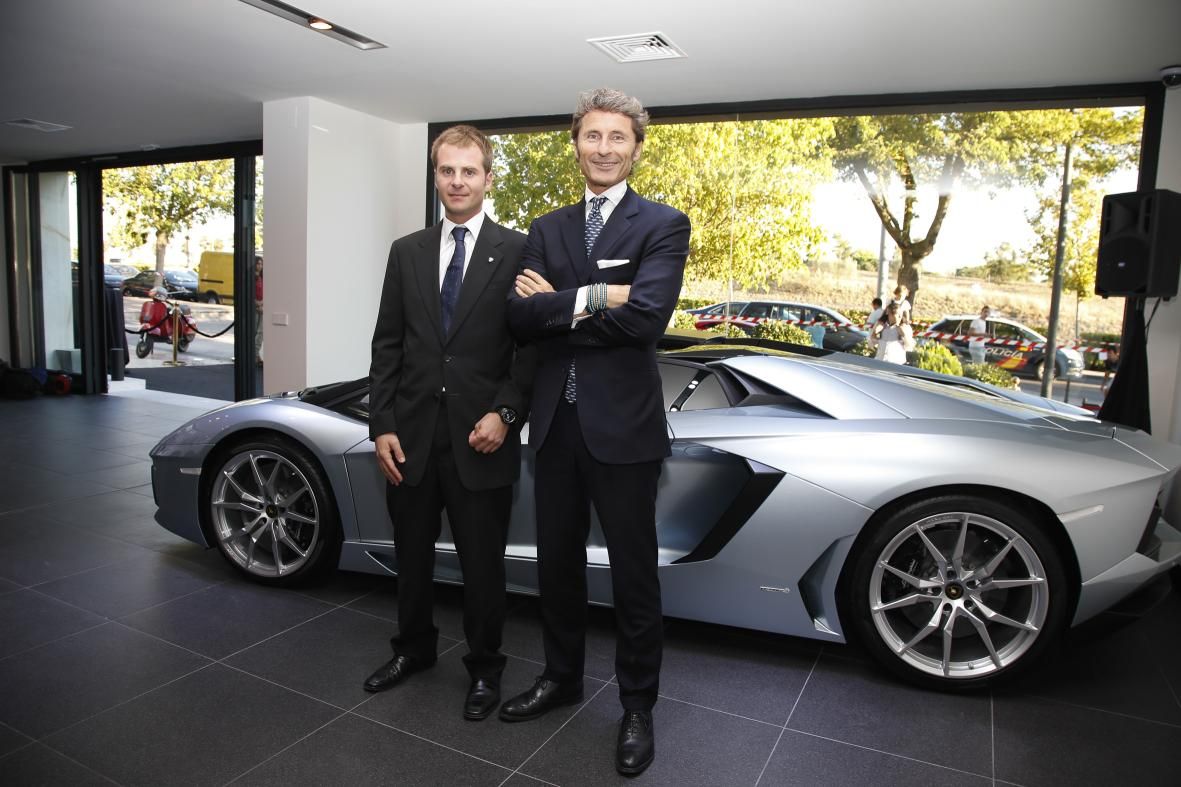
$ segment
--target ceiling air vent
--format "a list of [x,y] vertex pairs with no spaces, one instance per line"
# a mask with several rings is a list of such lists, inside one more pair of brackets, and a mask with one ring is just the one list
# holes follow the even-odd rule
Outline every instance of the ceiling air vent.
[[21,118],[4,121],[4,124],[15,127],[46,132],[55,132],[67,130],[73,128],[70,126],[27,118]]
[[622,63],[651,60],[683,58],[687,55],[661,32],[587,39],[588,43],[599,49],[618,62]]

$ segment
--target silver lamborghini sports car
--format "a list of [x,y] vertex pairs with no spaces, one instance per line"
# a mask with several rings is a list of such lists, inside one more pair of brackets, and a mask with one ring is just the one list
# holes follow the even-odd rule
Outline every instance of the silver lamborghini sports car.
[[[1018,673],[1037,660],[1068,628],[1097,614],[1181,560],[1181,535],[1162,518],[1163,494],[1181,463],[1181,447],[1099,420],[1071,406],[968,381],[813,348],[734,341],[665,351],[660,360],[673,452],[662,473],[657,515],[664,611],[670,616],[838,642],[858,638],[886,667],[909,680],[944,689],[976,687]],[[228,405],[193,420],[167,436],[151,451],[158,523],[189,540],[219,549],[231,564],[258,581],[282,585],[330,568],[395,575],[397,565],[384,488],[367,432],[368,382],[361,380]],[[505,561],[510,591],[536,593],[532,453],[525,451]],[[591,602],[611,604],[606,544],[595,525],[586,551]],[[437,545],[436,577],[443,582],[463,581],[447,528]]]

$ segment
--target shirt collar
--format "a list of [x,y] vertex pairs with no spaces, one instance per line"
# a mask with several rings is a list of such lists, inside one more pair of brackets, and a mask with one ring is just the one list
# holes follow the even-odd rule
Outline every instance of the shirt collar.
[[[485,215],[482,210],[463,224],[475,239],[478,239],[479,234]],[[442,222],[442,236],[445,242],[447,237],[451,235],[453,229],[460,225],[452,221],[444,215]]]
[[584,192],[584,199],[588,210],[592,199],[598,197],[606,197],[611,206],[614,207],[618,205],[627,191],[627,181],[623,180],[607,189],[600,194],[595,194],[587,187]]

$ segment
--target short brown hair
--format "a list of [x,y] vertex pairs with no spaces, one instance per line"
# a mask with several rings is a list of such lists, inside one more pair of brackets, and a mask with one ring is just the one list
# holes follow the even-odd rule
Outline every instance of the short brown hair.
[[644,142],[649,116],[639,99],[626,95],[620,91],[608,88],[597,88],[580,94],[573,116],[571,131],[571,138],[576,144],[583,116],[592,111],[601,111],[625,115],[630,119],[637,142]]
[[433,168],[437,166],[437,152],[441,145],[448,144],[458,147],[475,146],[483,153],[483,165],[486,173],[492,171],[493,148],[491,142],[483,132],[469,125],[456,125],[448,128],[441,132],[431,145],[430,156]]

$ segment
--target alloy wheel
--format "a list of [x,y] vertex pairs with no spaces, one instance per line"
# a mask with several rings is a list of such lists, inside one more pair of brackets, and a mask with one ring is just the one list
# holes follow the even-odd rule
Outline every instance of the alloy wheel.
[[307,563],[321,535],[321,515],[314,491],[305,474],[287,458],[277,452],[261,449],[249,449],[233,455],[219,469],[212,485],[210,499],[211,521],[223,552],[241,569],[258,577],[279,578],[292,574]]
[[926,674],[952,680],[977,680],[1015,664],[1041,636],[1050,606],[1050,587],[1042,560],[1027,540],[1005,523],[980,513],[950,512],[929,516],[902,528],[879,553],[870,577],[867,600],[872,621],[884,645],[907,666]]

